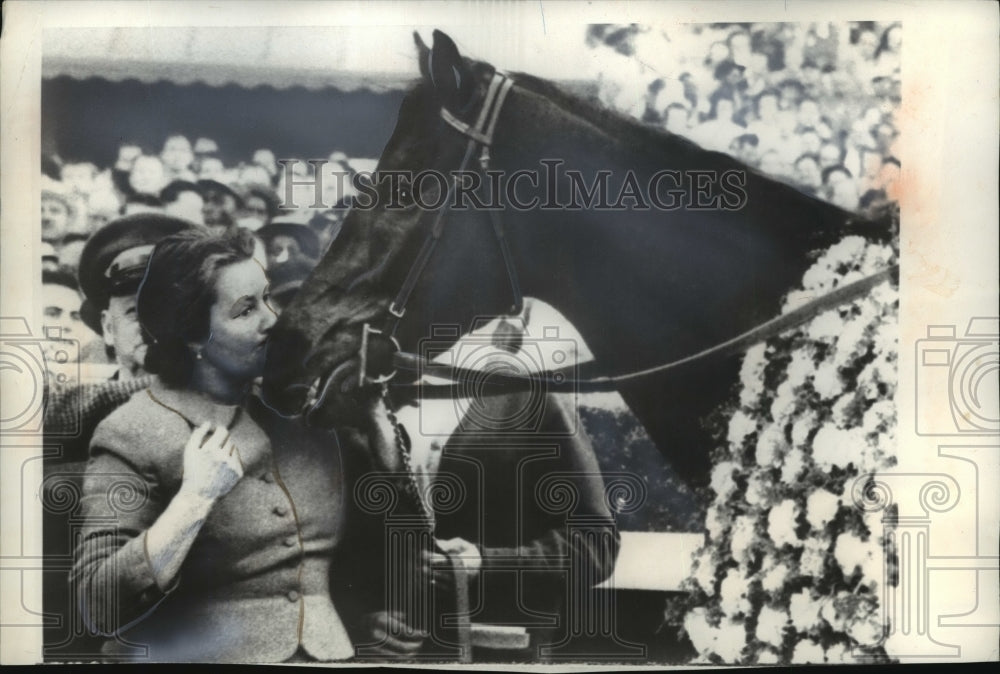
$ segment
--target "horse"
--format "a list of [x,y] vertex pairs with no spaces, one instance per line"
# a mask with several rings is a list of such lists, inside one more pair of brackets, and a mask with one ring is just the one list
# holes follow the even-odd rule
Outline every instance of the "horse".
[[[646,125],[570,93],[551,82],[523,73],[505,74],[487,63],[462,57],[451,38],[436,30],[430,49],[415,35],[421,76],[405,97],[393,132],[378,163],[376,176],[433,170],[450,180],[372,180],[365,205],[359,196],[331,247],[273,329],[264,376],[265,400],[290,414],[308,408],[311,422],[330,425],[350,417],[350,390],[372,373],[392,376],[391,354],[397,348],[415,353],[431,336],[445,348],[481,318],[515,313],[522,294],[544,300],[561,312],[581,334],[603,375],[628,373],[675,361],[741,335],[778,314],[783,297],[798,284],[816,252],[852,233],[884,241],[892,235],[888,222],[850,213],[767,176],[725,154],[708,151],[679,136]],[[701,421],[729,396],[738,379],[739,353],[691,360],[661,375],[627,379],[618,390],[673,469],[693,487],[707,484],[712,439]],[[482,179],[475,191],[455,170],[472,166],[478,149]],[[498,208],[487,191],[492,176],[516,177],[497,190],[507,198]],[[443,194],[455,202],[434,208]]]

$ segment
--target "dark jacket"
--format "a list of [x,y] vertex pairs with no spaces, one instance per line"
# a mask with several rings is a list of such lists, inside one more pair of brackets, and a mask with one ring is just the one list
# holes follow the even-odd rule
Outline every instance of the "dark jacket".
[[482,398],[475,414],[467,415],[444,447],[437,478],[442,488],[455,481],[464,497],[464,505],[438,513],[436,535],[440,540],[458,536],[478,545],[483,557],[479,579],[470,585],[470,611],[473,622],[527,626],[532,635],[532,648],[574,637],[572,623],[585,610],[588,621],[597,619],[592,587],[612,575],[621,539],[607,503],[603,478],[588,436],[580,426],[576,411],[564,397],[534,393]]

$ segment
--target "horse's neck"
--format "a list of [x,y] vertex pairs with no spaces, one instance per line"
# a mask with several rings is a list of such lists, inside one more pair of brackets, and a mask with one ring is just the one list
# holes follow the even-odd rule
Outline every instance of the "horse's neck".
[[618,185],[626,170],[643,186],[659,170],[745,170],[747,199],[740,209],[602,210],[595,209],[519,212],[508,209],[504,216],[526,293],[551,303],[576,326],[599,361],[614,366],[643,366],[686,355],[733,336],[777,313],[781,297],[797,283],[808,264],[807,252],[840,229],[847,214],[752,172],[730,158],[645,127],[613,119],[611,132],[561,109],[544,109],[542,99],[530,96],[511,132],[517,139],[517,151],[494,153],[505,161],[504,170],[540,169],[542,159],[566,159],[560,169],[579,171],[588,183],[601,170],[611,170]]

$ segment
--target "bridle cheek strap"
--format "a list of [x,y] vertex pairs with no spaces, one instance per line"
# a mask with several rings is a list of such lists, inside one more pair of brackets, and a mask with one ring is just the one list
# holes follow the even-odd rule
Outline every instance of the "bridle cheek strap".
[[[490,160],[489,149],[492,144],[497,122],[505,100],[513,84],[513,80],[502,71],[496,70],[492,77],[475,123],[471,125],[459,119],[444,107],[440,109],[441,119],[468,139],[468,144],[459,169],[460,173],[466,171],[477,145],[481,150],[479,160],[481,170],[486,171]],[[390,316],[384,334],[391,336],[405,313],[407,302],[425,268],[442,233],[444,219],[452,203],[455,190],[455,178],[449,184],[445,205],[434,214],[435,219],[429,234],[410,269],[399,292],[388,308]],[[491,219],[514,295],[513,313],[520,311],[523,301],[511,254],[498,215],[491,211]]]

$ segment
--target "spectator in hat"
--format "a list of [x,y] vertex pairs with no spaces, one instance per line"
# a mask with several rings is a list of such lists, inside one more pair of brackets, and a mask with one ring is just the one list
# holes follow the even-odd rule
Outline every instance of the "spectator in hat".
[[41,197],[41,230],[42,240],[58,246],[71,227],[71,225],[77,214],[77,204],[55,183],[50,183],[49,187],[43,187]]
[[81,195],[88,195],[94,190],[94,181],[98,173],[97,168],[92,162],[78,162],[76,163],[67,163],[63,165],[60,174],[60,179],[63,185],[71,192]]
[[218,157],[212,156],[205,156],[199,163],[199,169],[197,175],[198,179],[203,179],[218,180],[224,177],[226,171],[222,161]]
[[148,155],[141,155],[135,158],[129,177],[129,184],[134,192],[147,195],[158,195],[167,182],[164,166],[159,157]]
[[194,159],[194,155],[190,141],[183,134],[174,134],[166,139],[160,155],[168,181],[173,180],[180,180],[193,181],[196,177],[191,169]]
[[258,237],[264,242],[269,268],[288,261],[305,259],[314,263],[319,258],[320,250],[319,239],[314,231],[307,225],[288,216],[277,218],[257,231]]
[[308,276],[316,265],[316,261],[305,257],[299,256],[269,267],[267,274],[271,284],[270,291],[270,304],[279,315],[290,303]]
[[59,270],[59,255],[55,248],[51,243],[43,241],[41,245],[42,247],[41,253],[42,271],[45,272],[55,272]]
[[699,144],[705,149],[723,152],[728,150],[733,140],[745,132],[745,128],[734,121],[735,103],[732,97],[717,91],[712,97],[712,106],[709,119],[693,129],[690,135],[691,140]]
[[794,179],[796,183],[810,193],[817,194],[822,186],[822,175],[820,169],[818,156],[814,154],[809,153],[801,155],[795,162],[794,167]]
[[[79,287],[75,278],[69,271],[61,268],[55,271],[43,271],[42,280],[42,305],[43,323],[46,328],[55,328],[55,333],[47,332],[50,337],[43,344],[47,365],[54,374],[58,374],[52,367],[65,362],[68,354],[74,363],[79,359],[88,359],[101,352],[100,339],[81,319]],[[53,340],[73,340],[80,347],[77,354],[64,349],[62,354]],[[74,384],[79,382],[61,382],[59,384]]]
[[265,169],[270,177],[269,184],[273,185],[278,175],[278,165],[274,154],[270,149],[262,148],[255,151],[252,157],[252,163]]
[[69,232],[63,239],[58,252],[60,267],[70,272],[71,274],[76,275],[82,252],[89,237],[89,235],[76,232]]
[[688,107],[682,103],[678,102],[673,102],[667,106],[664,113],[666,130],[677,135],[686,136],[690,130],[689,125],[690,113]]
[[204,224],[217,233],[235,226],[238,211],[243,205],[241,196],[227,185],[214,179],[200,179],[196,183],[201,193],[203,201],[202,216]]
[[160,214],[147,213],[122,217],[108,224],[89,239],[81,254],[79,271],[80,283],[85,298],[80,310],[84,320],[94,331],[103,336],[108,355],[118,366],[114,379],[129,379],[144,374],[143,364],[145,349],[135,315],[135,293],[142,279],[150,252],[157,242],[170,234],[196,228],[192,223]]
[[184,219],[196,224],[203,224],[203,214],[204,202],[201,190],[196,183],[179,179],[171,182],[161,191],[160,196],[164,211],[167,215]]
[[278,197],[271,188],[265,184],[251,184],[245,190],[243,196],[243,205],[239,212],[238,224],[252,231],[256,231],[270,222],[278,213]]

